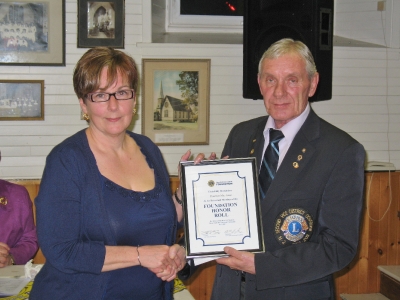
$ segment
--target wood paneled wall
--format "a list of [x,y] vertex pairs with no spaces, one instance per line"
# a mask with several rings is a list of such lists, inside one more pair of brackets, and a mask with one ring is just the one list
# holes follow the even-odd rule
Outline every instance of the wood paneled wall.
[[[339,300],[341,293],[359,294],[368,293],[375,293],[379,292],[380,277],[377,265],[400,265],[400,172],[375,172],[373,173],[366,173],[365,178],[366,182],[365,187],[365,201],[359,251],[352,263],[343,270],[335,274],[337,296],[337,300]],[[196,300],[206,300],[210,298],[215,271],[215,262],[210,262],[201,266],[198,272],[185,283],[188,289]],[[40,180],[13,181],[25,186],[30,194],[32,200],[35,198],[39,189]],[[178,177],[171,177],[171,191],[175,190],[179,184]],[[43,263],[45,260],[40,250],[34,259],[34,263]]]
[[375,293],[379,292],[380,277],[377,265],[400,265],[400,172],[375,172],[373,173],[366,173],[365,180],[365,200],[360,245],[358,253],[356,257],[351,264],[341,271],[336,274],[336,290],[340,293],[358,294],[367,293]]

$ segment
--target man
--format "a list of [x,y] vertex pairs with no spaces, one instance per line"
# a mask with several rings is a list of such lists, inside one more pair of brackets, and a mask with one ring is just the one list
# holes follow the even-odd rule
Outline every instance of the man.
[[358,244],[363,196],[365,152],[363,146],[346,133],[318,117],[310,107],[308,100],[315,93],[319,78],[312,55],[306,45],[301,42],[288,39],[283,39],[272,45],[264,54],[259,63],[258,82],[268,115],[240,123],[231,130],[222,153],[222,157],[236,158],[256,156],[260,166],[260,179],[264,168],[261,163],[264,153],[268,147],[270,128],[280,130],[283,135],[277,141],[278,169],[268,189],[260,192],[261,210],[266,253],[253,253],[235,250],[229,246],[224,249],[229,256],[217,259],[217,267],[212,296],[213,300],[260,299],[269,299],[273,300],[288,299],[292,300],[335,299],[333,273],[340,270],[350,263],[356,254]]

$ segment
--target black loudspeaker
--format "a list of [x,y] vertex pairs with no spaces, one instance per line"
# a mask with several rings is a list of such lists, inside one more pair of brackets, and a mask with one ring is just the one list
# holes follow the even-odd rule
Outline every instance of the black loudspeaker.
[[332,43],[333,37],[333,0],[245,0],[244,11],[243,56],[243,97],[256,100],[262,98],[257,81],[258,65],[260,59],[262,55],[272,43],[283,38],[291,38],[295,40],[300,40],[308,46],[313,55],[320,77],[319,85],[315,94],[309,101],[319,101],[332,99],[332,63],[333,47]]

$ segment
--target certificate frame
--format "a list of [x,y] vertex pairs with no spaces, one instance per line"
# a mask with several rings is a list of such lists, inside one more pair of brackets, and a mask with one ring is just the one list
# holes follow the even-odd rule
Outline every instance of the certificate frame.
[[195,165],[193,161],[180,162],[181,182],[185,230],[186,254],[187,258],[222,256],[227,255],[223,250],[225,246],[230,246],[236,249],[256,253],[265,251],[258,186],[258,176],[256,158],[242,158],[240,159],[225,159],[204,161]]

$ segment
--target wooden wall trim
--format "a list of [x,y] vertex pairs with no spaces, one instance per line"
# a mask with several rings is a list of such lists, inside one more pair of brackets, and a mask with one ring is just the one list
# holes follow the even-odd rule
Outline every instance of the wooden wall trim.
[[[377,265],[400,265],[400,172],[372,172],[365,174],[365,199],[359,249],[355,259],[343,270],[335,274],[335,279],[337,295],[337,300],[341,299],[339,295],[343,293],[350,294],[379,293],[380,275]],[[215,262],[210,262],[201,266],[197,273],[185,283],[188,289],[196,300],[203,300],[210,299],[215,271]],[[9,180],[26,187],[33,202],[39,190],[40,180]],[[179,185],[179,178],[173,175],[170,179],[171,192],[175,190]],[[34,259],[34,263],[42,263],[46,260],[40,250]]]

